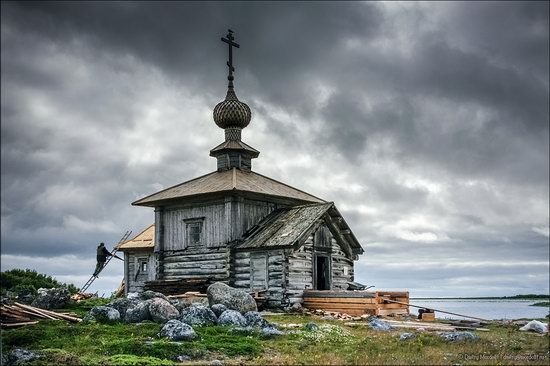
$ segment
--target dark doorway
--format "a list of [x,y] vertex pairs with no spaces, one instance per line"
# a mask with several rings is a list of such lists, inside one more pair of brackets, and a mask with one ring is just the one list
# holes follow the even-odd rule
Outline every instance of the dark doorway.
[[315,289],[320,290],[330,290],[330,265],[328,256],[324,256],[316,255],[315,258]]

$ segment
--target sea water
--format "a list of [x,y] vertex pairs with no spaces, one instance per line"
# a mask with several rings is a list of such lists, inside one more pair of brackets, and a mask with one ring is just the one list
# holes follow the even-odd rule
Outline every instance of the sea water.
[[[538,302],[549,301],[544,299],[538,300],[516,300],[456,299],[417,299],[411,298],[410,303],[416,305],[431,308],[487,319],[517,319],[524,318],[528,319],[543,318],[550,313],[549,307],[529,306]],[[461,317],[442,313],[436,311],[436,318],[444,318],[461,319]],[[418,314],[418,308],[410,307],[411,314]]]

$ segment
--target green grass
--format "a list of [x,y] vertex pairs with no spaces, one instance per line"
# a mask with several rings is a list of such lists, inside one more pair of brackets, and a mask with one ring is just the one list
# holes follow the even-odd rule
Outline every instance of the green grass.
[[538,302],[530,305],[531,306],[544,307],[548,307],[550,306],[550,302]]
[[269,339],[262,338],[259,334],[245,335],[231,333],[227,327],[195,327],[199,338],[190,342],[173,342],[155,337],[162,326],[154,323],[105,325],[99,324],[71,324],[59,321],[43,321],[36,325],[1,331],[2,345],[5,353],[15,346],[43,352],[44,356],[35,363],[42,365],[169,365],[179,355],[187,355],[193,358],[192,363],[205,363],[214,358],[221,359],[227,364],[401,364],[519,364],[517,360],[505,360],[501,357],[496,359],[464,360],[460,354],[478,355],[539,355],[542,359],[522,362],[534,365],[548,363],[549,337],[518,331],[517,327],[490,325],[491,332],[477,332],[481,339],[474,343],[447,343],[433,333],[423,333],[409,341],[399,341],[399,335],[406,330],[386,332],[375,331],[364,327],[347,327],[337,321],[323,321],[313,316],[299,316],[278,315],[265,317],[272,322],[302,324],[312,320],[326,328],[324,332],[306,332]]

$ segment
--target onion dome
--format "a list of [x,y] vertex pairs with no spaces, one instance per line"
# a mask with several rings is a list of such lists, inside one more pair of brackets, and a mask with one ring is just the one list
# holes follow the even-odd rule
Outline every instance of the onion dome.
[[213,117],[217,126],[223,129],[234,127],[237,128],[243,128],[247,127],[251,120],[251,111],[248,105],[240,101],[237,97],[230,82],[230,85],[225,100],[216,105],[213,112]]

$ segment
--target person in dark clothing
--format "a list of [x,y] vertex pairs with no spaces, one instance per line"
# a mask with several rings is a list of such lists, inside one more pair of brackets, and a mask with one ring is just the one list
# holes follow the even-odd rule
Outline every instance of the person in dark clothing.
[[102,241],[97,248],[97,263],[93,276],[97,277],[103,268],[106,262],[108,256],[113,256],[105,247],[104,243]]

